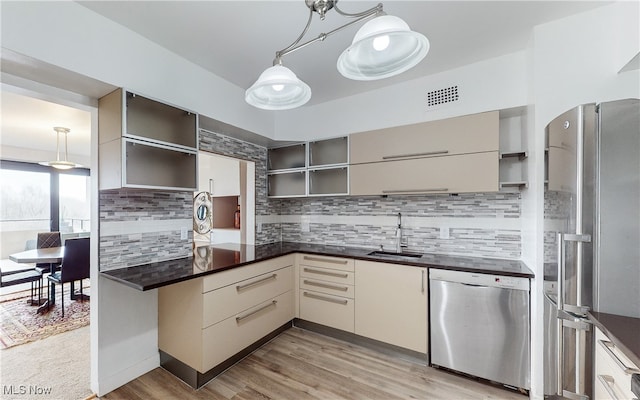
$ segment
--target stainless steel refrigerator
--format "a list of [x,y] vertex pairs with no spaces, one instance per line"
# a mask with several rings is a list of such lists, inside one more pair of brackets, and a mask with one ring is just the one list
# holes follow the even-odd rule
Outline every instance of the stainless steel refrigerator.
[[545,367],[544,386],[546,396],[574,399],[586,399],[591,397],[593,384],[592,341],[592,327],[587,318],[588,310],[635,317],[640,317],[640,102],[637,98],[602,103],[581,105],[560,115],[547,125],[547,177],[544,200],[544,261],[545,331],[544,351]]

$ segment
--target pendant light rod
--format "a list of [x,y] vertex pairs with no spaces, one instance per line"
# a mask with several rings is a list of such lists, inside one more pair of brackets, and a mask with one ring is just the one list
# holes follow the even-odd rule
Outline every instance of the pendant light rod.
[[63,130],[64,134],[65,152],[65,158],[64,160],[65,162],[68,161],[68,144],[67,135],[69,131],[70,130]]
[[[54,127],[53,129],[56,133],[57,138],[56,143],[56,161],[40,162],[38,164],[65,170],[73,168],[82,166],[69,161],[68,160],[68,143],[67,136],[70,131],[70,128],[60,127]],[[61,134],[64,134],[64,158],[65,159],[61,160],[60,151],[60,146]]]
[[[338,0],[304,0],[310,11],[307,22],[299,36],[288,46],[276,52],[273,64],[260,75],[254,84],[245,91],[245,101],[254,107],[266,110],[287,110],[299,107],[307,103],[311,97],[311,88],[282,63],[283,57],[316,42],[323,41],[329,36],[357,23],[368,20],[356,33],[349,47],[343,51],[337,61],[337,70],[346,78],[356,80],[377,80],[397,75],[413,67],[425,57],[429,49],[428,39],[423,35],[410,29],[407,23],[400,18],[385,14],[382,2],[367,10],[356,13],[344,12],[337,7]],[[314,12],[318,13],[321,21],[325,19],[325,14],[334,7],[339,14],[352,20],[326,33],[322,33],[310,40],[301,43],[309,31]]]
[[[381,3],[372,8],[359,13],[352,14],[344,12],[337,7],[337,1],[333,4],[333,8],[340,14],[344,16],[356,19],[334,29],[326,33],[321,33],[315,38],[301,44],[299,43],[307,32],[311,23],[314,10],[310,4],[310,14],[306,26],[301,34],[292,44],[281,50],[277,51],[273,62],[273,66],[282,64],[282,57],[316,42],[325,40],[329,36],[342,30],[345,28],[362,21],[366,20],[383,13],[383,4]],[[321,14],[321,18],[324,19],[324,15]]]
[[60,161],[60,131],[58,127],[56,127],[55,126],[54,131],[56,131],[57,140],[56,153],[56,161]]

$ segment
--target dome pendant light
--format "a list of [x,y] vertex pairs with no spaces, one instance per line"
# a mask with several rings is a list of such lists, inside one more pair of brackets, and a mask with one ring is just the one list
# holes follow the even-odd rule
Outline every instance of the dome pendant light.
[[[82,166],[68,161],[68,157],[67,134],[70,132],[70,128],[58,127],[53,128],[57,135],[56,161],[40,162],[39,165],[49,166],[58,169],[62,170],[66,170]],[[60,160],[60,135],[62,132],[64,135],[64,143],[65,149],[64,156],[64,160]]]
[[255,107],[267,110],[284,110],[298,107],[304,105],[311,97],[311,89],[307,84],[297,78],[297,76],[289,69],[280,64],[276,64],[263,72],[255,83],[250,88],[246,90],[245,97],[246,102]]
[[424,35],[410,30],[409,26],[400,18],[388,15],[381,15],[369,21],[359,29],[354,38],[351,46],[342,52],[337,62],[338,71],[347,78],[357,80],[377,80],[401,74],[418,64],[427,55],[430,45],[428,40]]
[[[382,2],[368,10],[358,13],[345,13],[337,7],[338,0],[304,0],[310,11],[307,23],[301,34],[291,45],[277,52],[272,67],[267,68],[258,79],[245,93],[245,101],[252,106],[267,110],[285,110],[302,106],[311,99],[311,89],[290,70],[282,65],[282,57],[318,41],[323,41],[329,36],[353,24],[368,20],[357,32],[350,47],[343,51],[338,60],[337,67],[340,73],[347,78],[357,80],[372,80],[381,79],[397,75],[415,66],[425,57],[429,50],[429,42],[424,35],[411,31],[408,25],[401,18],[384,14]],[[334,8],[340,15],[355,19],[347,23],[308,41],[300,43],[310,26],[314,12],[320,15],[320,19],[324,20],[326,12]]]

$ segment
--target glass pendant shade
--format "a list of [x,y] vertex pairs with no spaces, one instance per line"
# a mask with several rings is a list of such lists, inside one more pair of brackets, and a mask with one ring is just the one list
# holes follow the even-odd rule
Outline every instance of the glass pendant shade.
[[279,64],[266,69],[258,79],[245,93],[245,99],[247,103],[258,108],[268,110],[285,110],[295,108],[303,105],[309,101],[311,97],[311,90],[309,86],[298,78],[291,70]]
[[428,39],[423,35],[417,32],[411,31],[407,23],[398,17],[387,15],[381,15],[365,23],[357,32],[350,47],[343,51],[337,62],[337,68],[341,74],[347,78],[355,80],[377,80],[397,75],[404,72],[418,64],[428,53],[430,45]]
[[[68,161],[67,139],[67,135],[70,129],[61,127],[55,127],[53,128],[57,135],[56,161],[39,162],[40,166],[41,165],[47,166],[62,170],[66,170],[71,169],[77,167],[81,167],[81,165]],[[65,148],[64,155],[64,160],[60,160],[60,135],[62,132],[64,135],[64,144]]]

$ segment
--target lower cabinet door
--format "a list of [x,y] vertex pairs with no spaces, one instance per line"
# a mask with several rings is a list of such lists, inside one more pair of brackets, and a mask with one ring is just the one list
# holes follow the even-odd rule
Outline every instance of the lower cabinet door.
[[294,314],[294,304],[293,291],[289,291],[272,299],[257,305],[222,321],[207,328],[203,329],[203,364],[200,372],[204,373],[255,342],[292,319]]
[[324,293],[307,290],[300,290],[300,296],[299,300],[300,306],[300,318],[309,321],[350,332],[354,333],[354,299],[331,295]]
[[356,270],[355,279],[356,296],[355,333],[359,335],[422,353],[427,353],[428,334],[427,307],[427,279],[426,268],[357,260],[355,266]]

